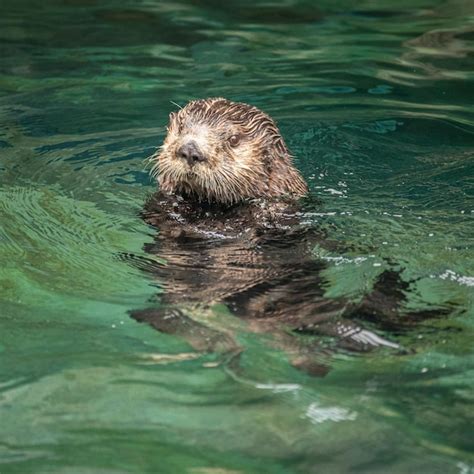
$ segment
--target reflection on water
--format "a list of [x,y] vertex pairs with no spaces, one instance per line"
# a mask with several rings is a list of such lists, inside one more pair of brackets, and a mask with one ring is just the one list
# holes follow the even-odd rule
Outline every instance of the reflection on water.
[[[400,346],[363,327],[373,322],[378,330],[389,329],[392,336],[408,329],[414,334],[416,324],[428,319],[446,317],[452,310],[438,308],[415,311],[404,310],[403,306],[410,291],[410,283],[402,280],[402,269],[390,268],[378,274],[372,288],[357,302],[342,298],[325,298],[325,282],[322,274],[331,258],[339,264],[344,257],[317,258],[311,251],[315,246],[331,251],[348,252],[349,248],[330,240],[322,230],[308,224],[310,214],[304,214],[304,204],[261,202],[257,201],[228,207],[184,200],[179,197],[157,193],[148,200],[142,213],[146,222],[158,230],[153,243],[144,245],[151,258],[124,256],[133,264],[151,274],[162,290],[158,303],[145,310],[132,311],[133,318],[141,322],[146,322],[163,333],[182,336],[195,350],[214,353],[223,352],[225,363],[232,362],[234,368],[245,347],[237,342],[232,325],[256,333],[269,333],[274,345],[285,351],[292,365],[312,375],[324,375],[328,372],[324,336],[331,337],[335,349],[343,348],[362,352],[384,347],[401,350]],[[220,304],[244,321],[241,325],[226,318],[209,316],[209,309]],[[316,336],[298,338],[295,333]],[[305,204],[312,209],[316,203]]]
[[[473,266],[472,253],[474,116],[472,112],[473,62],[473,2],[464,0],[379,2],[343,0],[318,2],[317,8],[305,2],[203,2],[49,0],[42,2],[4,0],[0,7],[0,435],[0,472],[103,472],[394,472],[467,473],[472,471],[473,332]],[[124,253],[149,262],[156,233],[138,217],[147,196],[155,190],[143,161],[162,140],[169,111],[195,97],[221,96],[254,104],[274,116],[312,191],[322,202],[307,209],[308,223],[338,244],[329,249],[316,243],[311,251],[320,266],[312,275],[324,298],[356,302],[369,293],[378,276],[395,264],[404,282],[413,282],[404,293],[406,312],[449,307],[449,316],[422,321],[413,329],[397,331],[392,337],[414,351],[403,355],[387,349],[360,355],[336,350],[325,378],[313,378],[292,366],[287,348],[273,344],[271,333],[252,333],[221,304],[202,314],[229,332],[244,350],[237,370],[229,370],[216,352],[200,354],[183,338],[158,332],[131,319],[128,311],[159,306],[172,294],[166,286],[122,259]]]

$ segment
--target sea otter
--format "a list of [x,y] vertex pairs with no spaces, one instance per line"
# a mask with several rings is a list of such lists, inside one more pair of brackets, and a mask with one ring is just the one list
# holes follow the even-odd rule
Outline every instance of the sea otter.
[[[177,112],[171,112],[164,145],[151,157],[153,176],[157,178],[159,190],[148,200],[142,213],[144,220],[158,230],[155,241],[144,248],[153,258],[139,261],[140,266],[154,275],[163,289],[158,306],[131,312],[135,320],[147,322],[160,331],[181,335],[198,351],[217,351],[236,354],[244,349],[234,339],[233,325],[243,321],[243,330],[271,333],[274,344],[285,349],[292,364],[309,372],[323,374],[326,369],[312,357],[319,349],[320,340],[314,337],[303,340],[292,333],[307,333],[332,337],[337,344],[357,350],[365,350],[380,346],[398,348],[397,344],[363,327],[364,322],[377,323],[376,330],[398,327],[403,323],[399,313],[408,287],[395,270],[387,270],[380,275],[371,293],[357,303],[342,298],[334,299],[325,297],[324,280],[320,273],[328,264],[314,257],[311,252],[315,245],[335,247],[322,231],[304,221],[304,202],[308,194],[307,185],[293,163],[292,157],[275,122],[265,113],[253,106],[220,98],[191,101]],[[218,303],[224,304],[235,319],[217,317],[211,308]]]
[[[182,224],[173,226],[172,232],[181,234],[195,231],[204,233],[218,231],[228,236],[245,231],[254,231],[258,228],[276,221],[282,223],[289,210],[294,214],[298,199],[306,196],[308,190],[305,182],[292,163],[292,157],[274,121],[266,114],[254,107],[220,98],[193,101],[177,112],[171,112],[165,140],[159,151],[151,157],[153,164],[151,174],[158,179],[159,193],[148,203],[147,208],[156,211],[155,222],[162,229],[166,222],[179,220]],[[214,215],[210,223],[206,216],[210,213]]]

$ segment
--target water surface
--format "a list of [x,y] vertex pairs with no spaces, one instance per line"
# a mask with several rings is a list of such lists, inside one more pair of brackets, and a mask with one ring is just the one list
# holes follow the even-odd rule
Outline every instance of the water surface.
[[[468,0],[338,1],[304,2],[192,2],[56,0],[2,0],[0,14],[0,473],[256,472],[474,473],[472,430],[474,301],[473,223],[474,213],[474,4]],[[389,262],[396,262],[404,278],[413,282],[408,295],[407,309],[448,308],[449,314],[390,337],[413,350],[406,356],[383,350],[361,355],[337,351],[325,378],[312,377],[292,368],[285,353],[274,349],[265,336],[237,329],[240,342],[246,347],[238,374],[208,355],[195,354],[184,340],[160,333],[129,318],[128,311],[159,301],[157,281],[119,257],[124,254],[146,255],[142,247],[153,240],[154,230],[144,225],[138,214],[146,197],[155,190],[144,161],[162,141],[169,112],[192,98],[219,96],[256,105],[275,117],[314,195],[322,201],[311,212],[312,222],[355,250],[341,254],[316,248],[315,255],[328,261],[326,296],[362,297]],[[238,326],[222,308],[215,309]]]

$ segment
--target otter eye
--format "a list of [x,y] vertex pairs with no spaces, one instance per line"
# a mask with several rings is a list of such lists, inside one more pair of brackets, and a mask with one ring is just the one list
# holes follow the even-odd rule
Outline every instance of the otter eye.
[[230,145],[233,147],[237,146],[239,144],[240,140],[241,137],[238,135],[231,135],[228,140]]

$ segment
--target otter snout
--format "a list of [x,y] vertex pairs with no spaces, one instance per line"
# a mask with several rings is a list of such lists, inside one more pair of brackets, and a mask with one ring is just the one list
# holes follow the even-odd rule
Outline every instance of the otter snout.
[[189,141],[180,146],[176,152],[178,157],[184,160],[186,160],[190,167],[197,163],[206,161],[206,158],[199,148],[195,141]]

